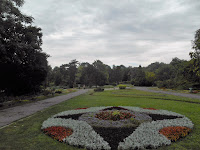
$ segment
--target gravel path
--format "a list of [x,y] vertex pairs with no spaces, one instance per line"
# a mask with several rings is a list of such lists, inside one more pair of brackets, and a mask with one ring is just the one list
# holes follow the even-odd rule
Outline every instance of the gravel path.
[[59,96],[47,99],[23,105],[10,108],[2,110],[0,110],[0,127],[2,127],[8,125],[13,122],[20,119],[31,115],[35,113],[51,106],[62,102],[85,93],[89,90],[85,89],[81,89],[76,92],[70,93],[66,95]]
[[186,97],[191,98],[200,99],[200,95],[191,94],[179,93],[172,92],[168,91],[158,91],[150,89],[147,87],[139,87],[135,86],[134,89],[145,91],[149,92],[160,93],[173,95],[178,96]]

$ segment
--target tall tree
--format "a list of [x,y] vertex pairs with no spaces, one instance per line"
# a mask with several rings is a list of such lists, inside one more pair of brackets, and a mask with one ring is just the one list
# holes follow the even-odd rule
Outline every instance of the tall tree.
[[109,75],[107,68],[107,67],[102,61],[98,60],[94,61],[93,65],[100,73],[101,71],[102,76],[103,74],[106,79],[106,81],[108,81]]
[[110,73],[109,78],[110,83],[114,83],[119,84],[119,82],[121,82],[123,77],[123,73],[121,68],[122,67],[113,65],[113,67]]
[[198,29],[195,34],[194,39],[193,43],[192,41],[193,46],[192,47],[194,50],[194,52],[190,52],[190,56],[193,60],[194,68],[194,70],[193,70],[197,75],[198,76],[200,77],[200,29]]
[[145,73],[143,70],[143,67],[142,69],[141,65],[137,68],[133,68],[132,71],[132,76],[131,74],[132,78],[132,84],[136,85],[137,86],[144,86],[146,82]]
[[47,60],[48,55],[42,51],[41,47],[42,43],[42,36],[41,29],[37,27],[32,26],[33,18],[22,14],[19,8],[23,5],[24,1],[22,0],[1,0],[0,3],[0,69],[3,71],[0,75],[0,83],[1,81],[0,87],[1,91],[3,91],[8,94],[12,94],[19,95],[27,93],[34,91],[38,91],[41,84],[45,79],[47,74],[48,65]]
[[67,65],[68,69],[67,69],[69,73],[69,87],[71,88],[75,86],[73,85],[77,84],[75,82],[77,70],[77,67],[79,62],[77,61],[75,60],[77,59],[73,60]]

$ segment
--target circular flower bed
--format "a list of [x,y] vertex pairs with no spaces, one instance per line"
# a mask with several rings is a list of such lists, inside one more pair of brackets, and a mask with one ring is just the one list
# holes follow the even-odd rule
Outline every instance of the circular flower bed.
[[125,106],[115,107],[110,106],[106,107],[95,107],[65,111],[55,115],[43,122],[41,130],[45,133],[49,135],[53,138],[71,145],[88,149],[103,149],[107,150],[114,149],[112,150],[118,149],[122,150],[131,149],[144,149],[155,148],[159,147],[163,145],[170,145],[172,141],[175,141],[186,136],[190,132],[193,127],[193,123],[186,117],[180,114],[174,112],[163,110],[157,110],[153,108],[144,108]]

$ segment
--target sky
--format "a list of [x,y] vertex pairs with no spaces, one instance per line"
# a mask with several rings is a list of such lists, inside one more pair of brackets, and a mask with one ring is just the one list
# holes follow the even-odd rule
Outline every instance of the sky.
[[42,28],[43,36],[43,43],[42,47],[43,51],[52,56],[48,58],[49,64],[53,67],[68,63],[72,60],[75,59],[81,62],[87,62],[92,63],[96,60],[100,60],[107,65],[122,65],[136,67],[140,65],[145,66],[155,62],[170,63],[171,59],[177,57],[180,59],[190,60],[189,52],[193,51],[192,44],[196,30],[200,29],[200,0],[25,0],[25,4],[20,9],[24,14],[32,16],[35,19],[33,25]]

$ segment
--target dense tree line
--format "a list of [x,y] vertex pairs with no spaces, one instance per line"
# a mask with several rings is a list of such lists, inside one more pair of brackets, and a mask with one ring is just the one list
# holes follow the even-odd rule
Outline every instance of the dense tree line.
[[83,63],[79,63],[77,60],[73,60],[68,64],[63,65],[59,67],[56,67],[50,71],[51,75],[49,83],[54,83],[54,85],[60,85],[72,87],[79,85],[85,85],[90,87],[93,86],[101,86],[107,84],[116,85],[120,83],[130,83],[137,86],[155,86],[168,88],[181,89],[187,89],[191,87],[200,89],[200,29],[195,32],[195,38],[193,42],[193,46],[194,52],[190,52],[191,60],[187,61],[186,60],[182,60],[176,57],[172,59],[172,61],[168,64],[163,63],[155,62],[151,64],[146,67],[138,66],[140,67],[126,67],[122,65],[118,66],[114,65],[111,67],[98,60],[95,61],[91,64],[87,62]]
[[79,61],[73,60],[68,64],[61,65],[60,67],[56,67],[50,71],[49,83],[51,83],[57,86],[61,86],[76,87],[79,85],[84,85],[90,87],[95,86],[112,85],[116,85],[121,83],[125,83],[132,84],[136,86],[156,86],[161,87],[183,89],[187,89],[190,87],[198,86],[200,82],[198,75],[194,71],[194,63],[193,65],[194,60],[192,58],[190,61],[182,60],[178,58],[173,58],[171,62],[168,64],[156,62],[151,64],[146,67],[138,66],[140,67],[126,67],[122,65],[118,66],[114,66],[110,67],[99,60],[94,61],[91,65],[89,62],[81,63],[77,62]]

